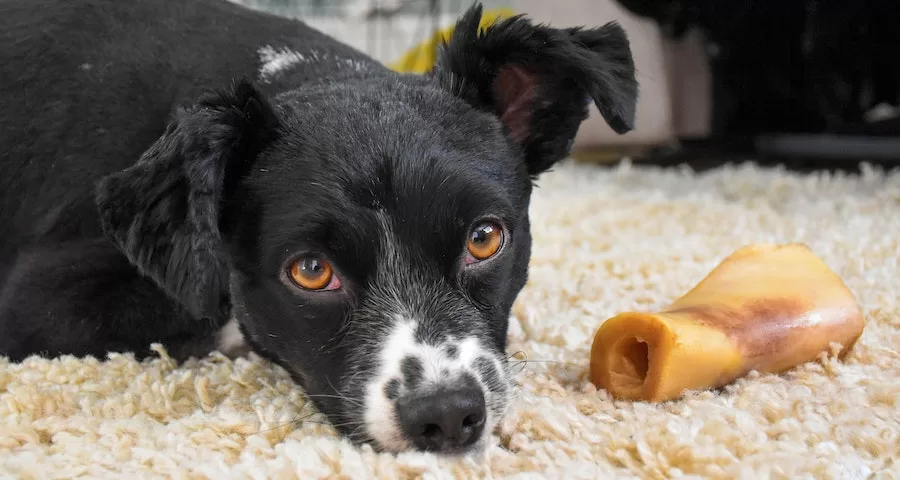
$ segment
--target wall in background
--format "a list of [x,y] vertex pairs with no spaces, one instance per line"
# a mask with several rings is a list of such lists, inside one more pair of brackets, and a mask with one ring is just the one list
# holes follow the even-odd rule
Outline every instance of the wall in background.
[[[299,18],[311,26],[327,34],[331,35],[385,63],[395,62],[408,50],[418,43],[428,38],[435,30],[450,25],[472,4],[471,0],[252,0],[229,0],[234,2],[287,17]],[[512,6],[515,0],[480,0],[485,9],[507,8]]]
[[[679,45],[668,44],[663,38],[660,30],[652,21],[636,16],[612,0],[480,0],[486,10],[502,8],[529,15],[535,21],[561,27],[580,25],[598,26],[615,19],[628,31],[641,85],[635,130],[625,135],[616,135],[606,124],[595,107],[591,108],[590,117],[582,126],[576,139],[575,149],[593,149],[599,147],[641,146],[666,144],[679,135],[702,136],[707,129],[708,77],[702,57],[698,53],[703,45],[694,37]],[[311,26],[371,55],[383,63],[392,63],[418,43],[428,38],[437,29],[451,25],[472,2],[471,0],[307,0],[230,0],[235,2],[284,16],[299,18]],[[388,15],[372,14],[379,11],[392,13]]]

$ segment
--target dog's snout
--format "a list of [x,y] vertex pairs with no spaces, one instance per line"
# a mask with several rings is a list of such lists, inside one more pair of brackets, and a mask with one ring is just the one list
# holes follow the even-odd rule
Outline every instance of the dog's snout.
[[397,407],[400,423],[407,438],[419,448],[428,451],[451,452],[469,447],[481,437],[487,415],[484,396],[481,390],[475,387],[467,387],[453,391],[440,391],[423,396],[411,395],[398,400]]
[[426,330],[432,337],[423,341],[417,333],[422,331],[421,324],[431,329],[435,323],[399,322],[383,346],[379,371],[367,388],[366,417],[368,432],[386,451],[398,451],[410,449],[452,455],[464,455],[482,450],[491,438],[489,434],[503,417],[508,401],[507,375],[503,367],[505,358],[488,347],[488,343],[475,336],[434,338],[433,330]]

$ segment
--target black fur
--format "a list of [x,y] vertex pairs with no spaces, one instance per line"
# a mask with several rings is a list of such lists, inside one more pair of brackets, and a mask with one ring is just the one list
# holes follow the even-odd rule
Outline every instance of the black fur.
[[256,157],[266,145],[277,138],[278,121],[264,97],[243,79],[229,92],[222,92],[200,100],[196,106],[178,111],[163,134],[133,166],[105,177],[99,182],[96,197],[104,232],[138,269],[140,273],[150,278],[198,318],[223,318],[229,315],[228,268],[223,254],[219,224],[221,203],[226,189],[233,188],[237,180],[246,174],[250,160]]
[[449,359],[454,360],[456,359],[459,353],[458,348],[456,345],[448,345],[446,349],[445,348],[445,353]]
[[[251,348],[287,369],[337,425],[360,424],[368,386],[381,375],[386,340],[402,319],[415,322],[414,342],[433,346],[464,338],[476,339],[484,355],[505,360],[507,319],[513,302],[525,283],[531,245],[527,210],[534,178],[566,156],[591,98],[617,132],[631,129],[637,92],[627,38],[613,23],[597,30],[535,26],[520,16],[476,34],[481,7],[468,10],[432,73],[404,76],[296,21],[257,12],[220,0],[6,0],[0,3],[0,180],[0,353],[18,361],[30,355],[104,355],[112,350],[148,355],[151,342],[162,342],[179,360],[214,350],[221,327],[234,317]],[[306,292],[290,282],[286,272],[291,262],[305,253],[327,258],[342,284],[337,290]],[[464,258],[469,230],[485,217],[502,225],[507,239],[496,257],[470,265]],[[260,68],[272,55],[294,55],[287,68],[276,72]],[[353,440],[379,443],[369,431],[341,427]],[[377,390],[394,402],[401,393],[398,381]],[[498,383],[499,372],[481,362],[480,374]],[[490,397],[488,407],[502,412],[503,399]],[[459,352],[451,343],[440,350]]]
[[423,379],[423,366],[421,360],[415,357],[406,357],[401,363],[401,372],[403,376],[404,386],[409,389],[413,390],[418,388],[420,383]]
[[401,385],[399,379],[392,379],[386,384],[385,389],[385,395],[389,400],[395,400],[399,398]]

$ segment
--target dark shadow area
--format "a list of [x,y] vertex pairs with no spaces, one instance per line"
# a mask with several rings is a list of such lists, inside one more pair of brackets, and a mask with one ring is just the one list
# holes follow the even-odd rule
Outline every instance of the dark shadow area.
[[763,0],[615,0],[624,8],[657,24],[668,39],[678,42],[691,30],[699,31],[705,40],[705,56],[711,72],[711,114],[709,139],[680,139],[680,147],[649,150],[634,161],[661,165],[688,164],[701,170],[736,161],[754,160],[763,165],[782,164],[794,170],[858,170],[861,161],[892,168],[900,165],[900,64],[897,60],[897,47],[900,43],[900,10],[890,1],[799,0],[791,3]]

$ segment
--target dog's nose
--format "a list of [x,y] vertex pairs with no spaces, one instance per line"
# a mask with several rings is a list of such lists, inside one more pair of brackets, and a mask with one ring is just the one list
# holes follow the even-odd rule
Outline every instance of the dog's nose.
[[441,452],[459,451],[473,444],[480,437],[485,425],[486,411],[484,396],[480,389],[468,387],[453,391],[441,391],[424,396],[409,395],[398,400],[397,407],[400,423],[408,439],[421,450]]

